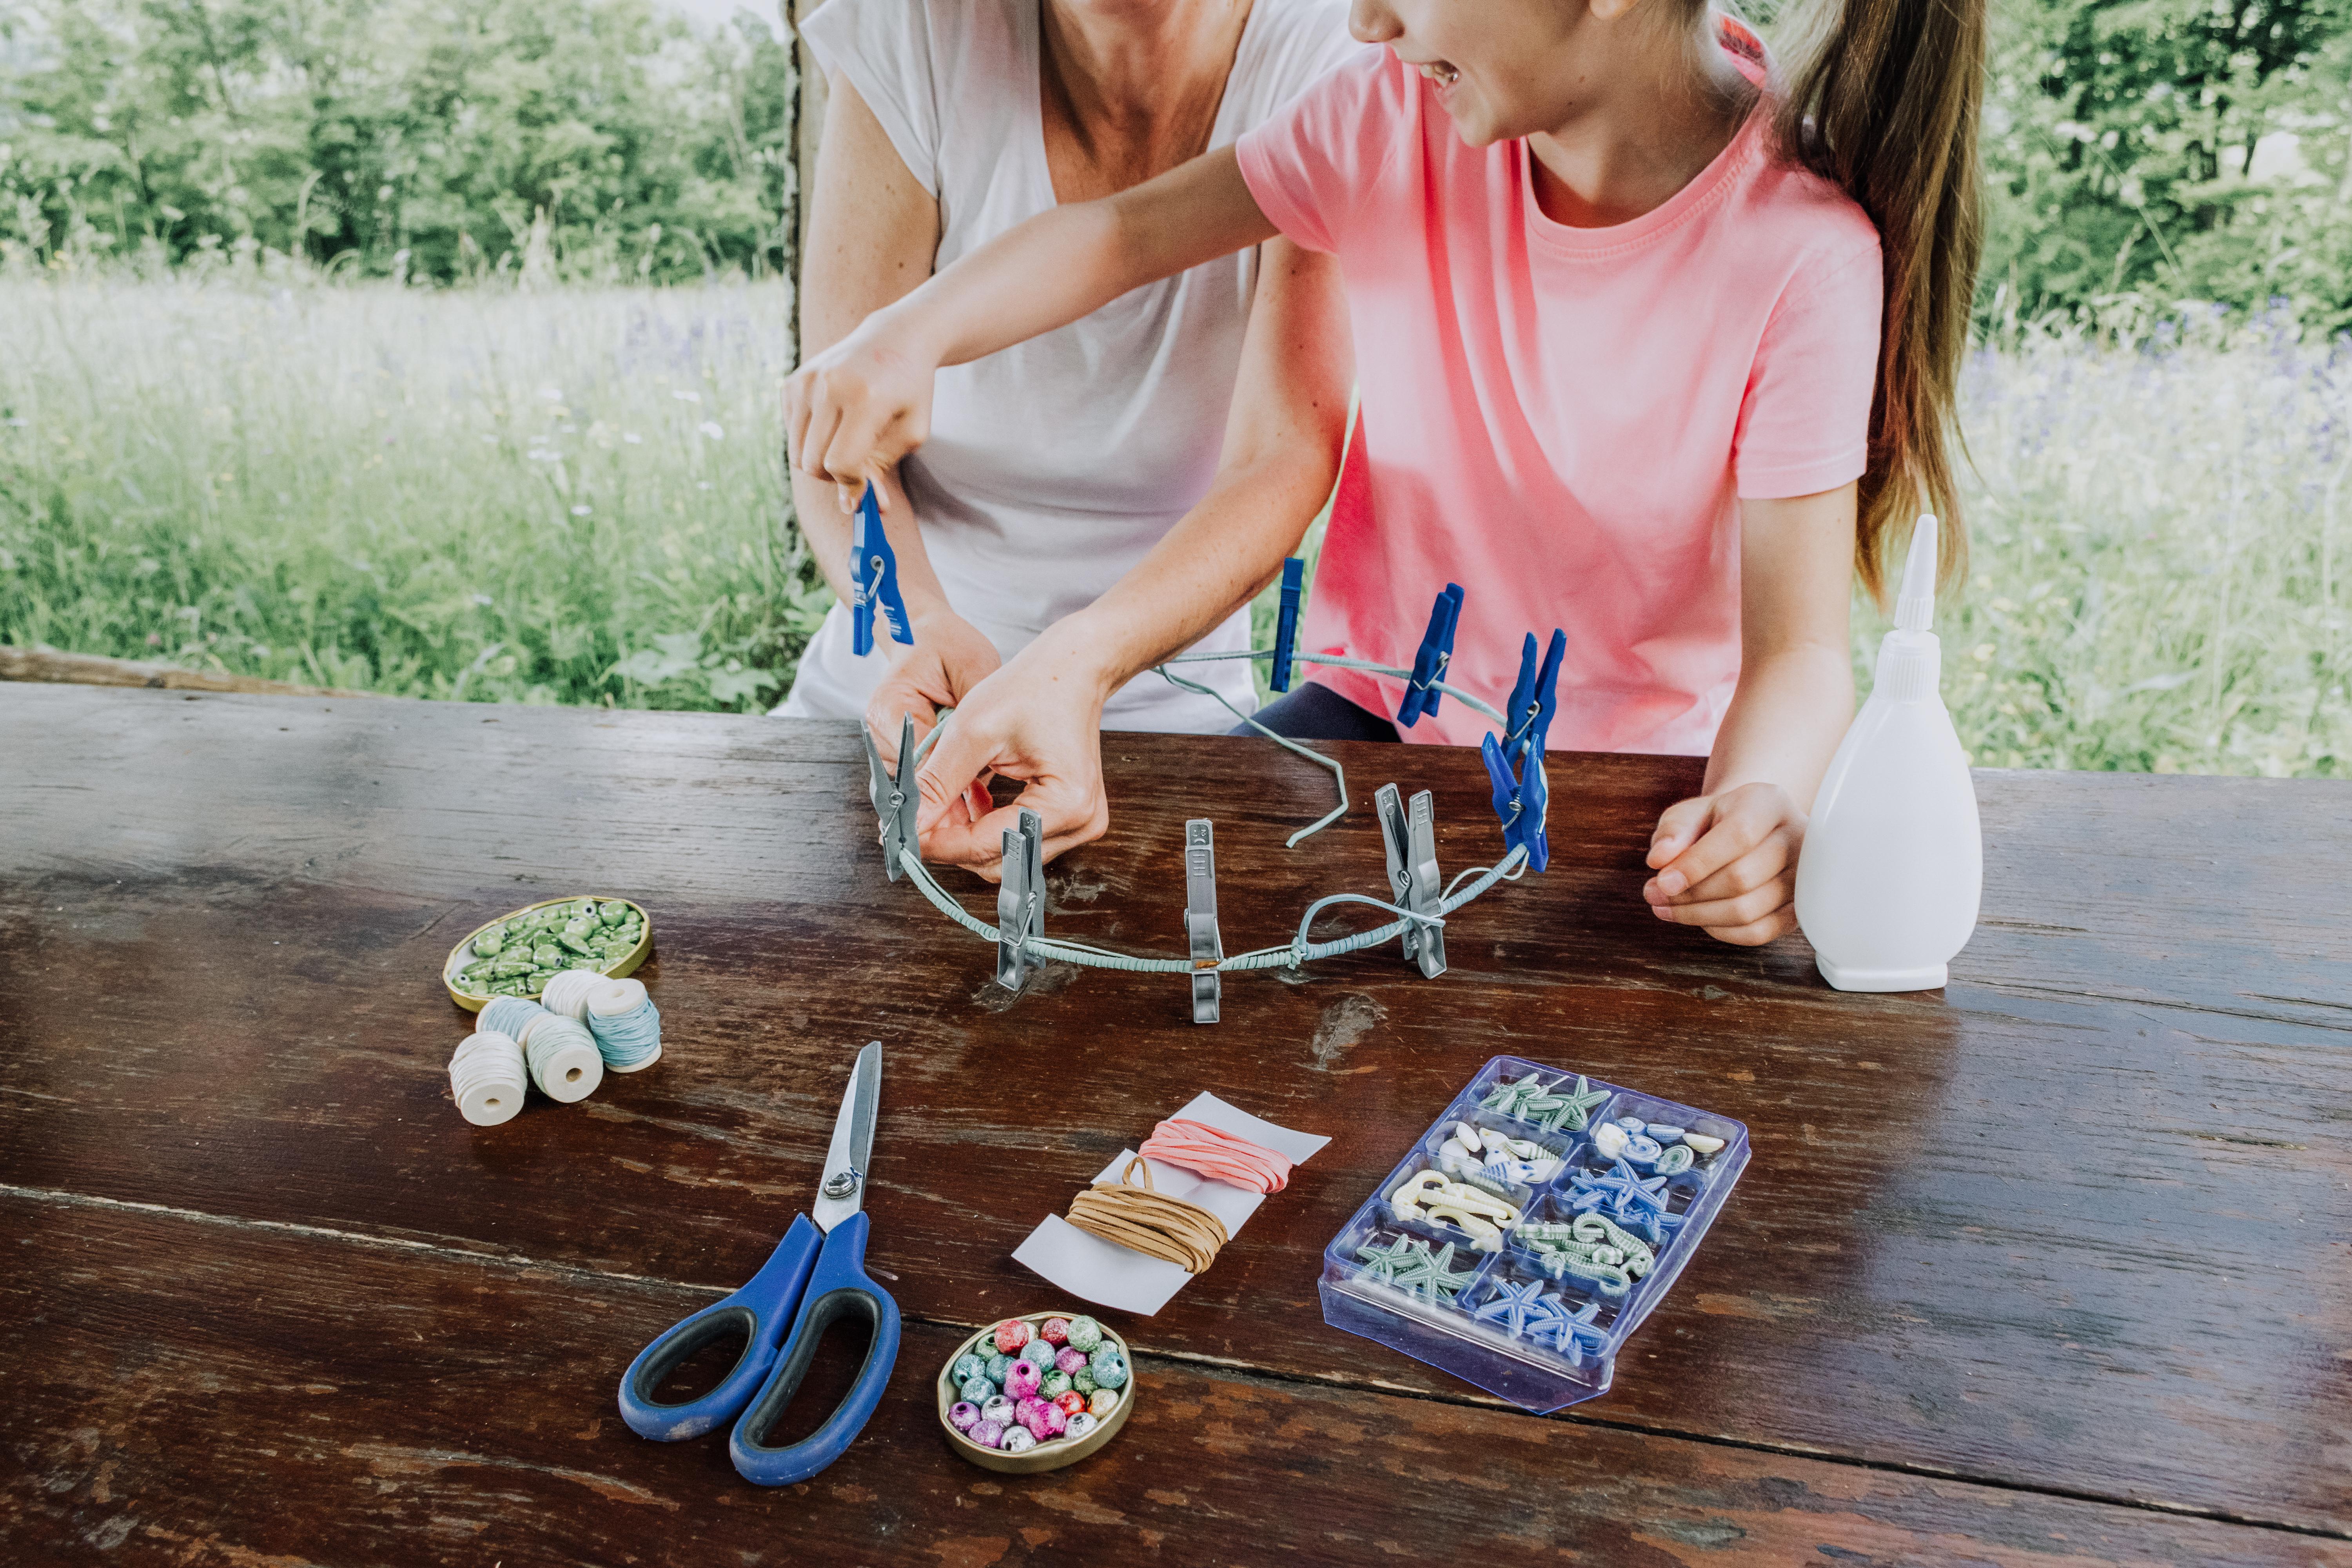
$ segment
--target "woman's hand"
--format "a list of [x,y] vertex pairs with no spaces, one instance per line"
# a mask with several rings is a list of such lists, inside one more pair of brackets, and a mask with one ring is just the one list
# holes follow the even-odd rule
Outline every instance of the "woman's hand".
[[[873,311],[853,332],[809,360],[786,381],[783,396],[788,454],[795,468],[835,484],[841,511],[854,512],[868,480],[889,470],[928,438],[938,355],[925,347],[900,305]],[[877,496],[884,510],[890,505],[887,487]]]
[[[992,642],[974,626],[944,607],[915,620],[913,647],[887,644],[894,656],[890,668],[869,699],[864,719],[887,767],[897,770],[903,719],[912,715],[918,742],[937,724],[940,708],[961,708],[971,693],[998,670],[1003,660]],[[975,818],[992,809],[984,775],[976,780],[968,794]]]
[[1773,784],[1750,783],[1717,795],[1704,795],[1676,803],[1661,816],[1646,861],[1656,873],[1644,886],[1642,893],[1660,920],[1701,927],[1722,942],[1757,946],[1794,930],[1793,893],[1795,868],[1808,819],[1784,788]]
[[[1109,822],[1102,779],[1099,742],[1102,710],[1113,686],[1101,667],[1099,639],[1089,639],[1073,618],[1051,628],[969,694],[920,770],[919,848],[926,862],[961,866],[992,881],[1001,880],[1003,833],[1016,826],[1021,809],[1034,810],[1041,819],[1045,859],[1102,836]],[[993,773],[1019,779],[1027,786],[1013,804],[992,810],[985,782]]]

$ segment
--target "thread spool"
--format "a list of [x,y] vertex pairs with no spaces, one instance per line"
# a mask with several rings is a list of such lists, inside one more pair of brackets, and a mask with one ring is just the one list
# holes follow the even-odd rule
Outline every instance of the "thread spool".
[[586,1024],[607,1067],[617,1073],[631,1073],[651,1065],[660,1058],[659,1014],[642,983],[634,979],[600,980],[583,994],[582,1004]]
[[590,991],[605,980],[602,974],[593,970],[566,969],[553,976],[541,990],[541,1004],[549,1010],[576,1021],[584,1022],[586,998]]
[[583,1100],[601,1084],[604,1064],[596,1044],[586,1026],[561,1014],[541,1009],[526,1026],[520,1041],[532,1081],[550,1098],[564,1104]]
[[523,1050],[512,1037],[494,1030],[479,1030],[460,1043],[449,1063],[451,1088],[459,1110],[468,1122],[478,1126],[495,1126],[511,1119],[521,1108],[526,1090],[527,1069]]
[[540,1004],[526,998],[503,996],[493,999],[483,1007],[478,1018],[477,1029],[504,1034],[520,1043],[530,1023],[546,1011]]

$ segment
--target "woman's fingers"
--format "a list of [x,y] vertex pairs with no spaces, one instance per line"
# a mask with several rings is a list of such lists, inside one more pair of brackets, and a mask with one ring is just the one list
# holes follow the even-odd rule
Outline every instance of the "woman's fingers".
[[[1675,902],[1711,902],[1734,898],[1763,885],[1789,868],[1792,858],[1790,836],[1775,828],[1753,849],[1675,896]],[[1660,890],[1653,901],[1664,901],[1670,897]]]
[[[1771,786],[1748,785],[1711,798],[1711,823],[1690,847],[1672,858],[1652,882],[1666,897],[1681,897],[1759,847],[1793,813],[1785,793]],[[1654,847],[1652,858],[1654,864],[1658,851]]]

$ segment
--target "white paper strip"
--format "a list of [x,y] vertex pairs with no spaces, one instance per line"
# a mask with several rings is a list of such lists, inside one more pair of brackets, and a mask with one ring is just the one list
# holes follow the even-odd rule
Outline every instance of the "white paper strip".
[[[1046,1217],[1016,1249],[1013,1258],[1063,1290],[1098,1305],[1147,1316],[1154,1314],[1192,1278],[1181,1266],[1138,1253],[1082,1231],[1056,1215]],[[1265,1147],[1301,1165],[1330,1140],[1272,1124],[1202,1091],[1171,1118],[1195,1121]],[[1264,1200],[1264,1194],[1149,1159],[1144,1162],[1156,1191],[1198,1205],[1216,1215],[1230,1234],[1235,1234]],[[1125,1149],[1093,1179],[1097,1183],[1116,1182],[1134,1152]]]

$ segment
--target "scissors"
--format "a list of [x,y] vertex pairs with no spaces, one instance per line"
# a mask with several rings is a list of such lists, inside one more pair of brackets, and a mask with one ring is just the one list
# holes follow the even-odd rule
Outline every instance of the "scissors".
[[[640,1352],[625,1373],[619,1391],[619,1409],[631,1430],[646,1438],[670,1442],[699,1436],[733,1419],[730,1455],[743,1478],[766,1487],[797,1482],[819,1472],[841,1456],[877,1408],[895,1362],[900,1337],[899,1308],[863,1269],[870,1224],[862,1208],[878,1102],[882,1047],[877,1040],[860,1050],[845,1088],[813,1213],[797,1215],[769,1260],[736,1292],[677,1322]],[[776,1447],[765,1440],[793,1400],[828,1326],[845,1317],[864,1317],[871,1327],[869,1348],[854,1384],[824,1425],[798,1443]],[[666,1378],[701,1348],[740,1333],[747,1335],[745,1348],[729,1374],[711,1391],[682,1403],[661,1403],[654,1396]]]

